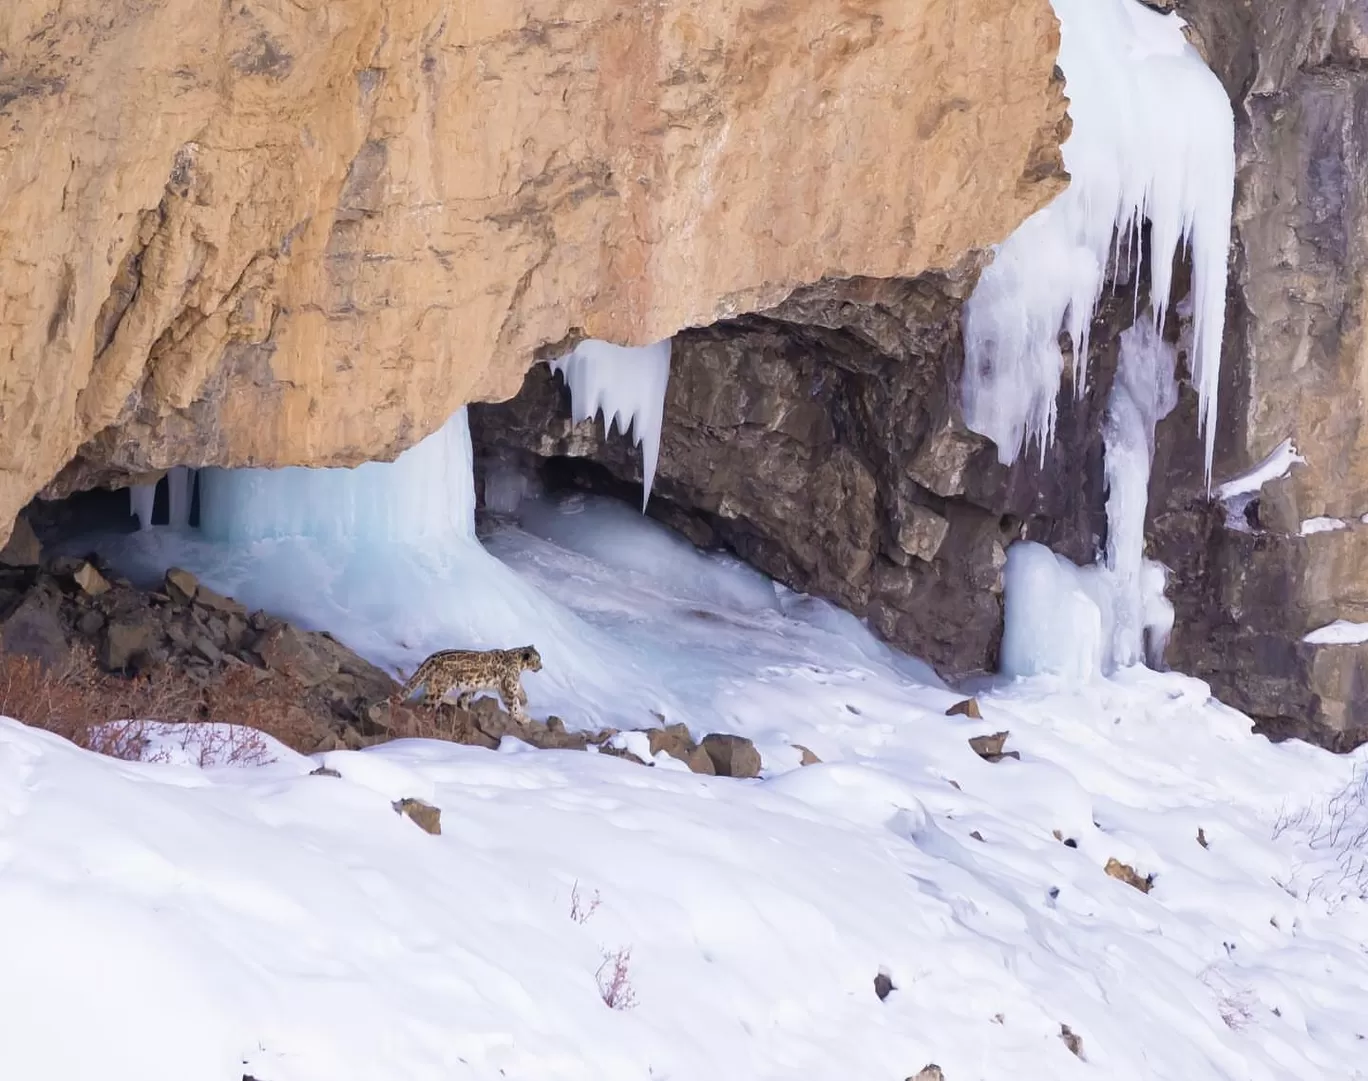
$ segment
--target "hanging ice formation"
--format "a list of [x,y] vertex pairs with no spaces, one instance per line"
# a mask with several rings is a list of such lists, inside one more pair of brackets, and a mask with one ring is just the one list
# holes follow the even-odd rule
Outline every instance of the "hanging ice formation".
[[463,407],[440,429],[390,463],[369,462],[353,468],[207,469],[200,471],[200,528],[209,539],[239,543],[290,537],[305,537],[360,549],[392,543],[436,550],[474,538],[474,489],[471,442],[466,411]]
[[1138,308],[1142,226],[1150,225],[1150,307],[1121,338],[1118,373],[1108,401],[1104,435],[1108,536],[1102,563],[1082,569],[1037,544],[1015,544],[1007,555],[1002,671],[1015,676],[1049,672],[1083,680],[1139,661],[1159,662],[1173,623],[1173,609],[1165,597],[1166,568],[1144,558],[1144,528],[1156,423],[1176,405],[1175,352],[1160,333],[1170,303],[1173,263],[1181,244],[1190,254],[1193,271],[1189,365],[1199,398],[1198,420],[1209,483],[1212,464],[1234,175],[1233,116],[1224,90],[1186,39],[1178,16],[1160,14],[1132,0],[1051,0],[1061,23],[1060,66],[1065,75],[1073,130],[1062,150],[1071,186],[1003,242],[965,307],[963,402],[968,427],[995,440],[1002,463],[1009,464],[1034,440],[1042,459],[1053,434],[1064,359],[1058,339],[1066,330],[1073,344],[1071,377],[1080,396],[1086,384],[1089,330],[1111,260],[1133,259]]
[[1134,0],[1051,0],[1062,27],[1058,62],[1064,73],[1073,129],[1062,151],[1071,182],[1065,192],[1022,224],[999,248],[966,305],[964,337],[966,353],[962,398],[968,427],[994,440],[1004,465],[1012,463],[1030,440],[1037,442],[1042,459],[1053,434],[1063,360],[1058,340],[1063,329],[1073,342],[1071,372],[1078,395],[1085,385],[1090,324],[1102,292],[1109,256],[1123,246],[1138,254],[1141,225],[1150,223],[1152,320],[1161,327],[1170,302],[1173,260],[1181,243],[1190,250],[1193,272],[1194,339],[1189,364],[1199,398],[1199,432],[1204,436],[1207,477],[1211,473],[1234,179],[1233,115],[1224,89],[1183,34],[1181,18],[1157,13]]
[[[168,525],[174,528],[184,528],[189,526],[196,469],[184,466],[176,466],[168,470],[166,476],[168,495]],[[156,484],[130,486],[130,512],[138,518],[140,527],[144,530],[151,527],[155,503]]]
[[138,518],[140,529],[145,530],[151,528],[155,502],[156,484],[148,485],[134,485],[129,488],[130,500],[130,513]]
[[671,339],[644,347],[622,347],[595,340],[584,340],[568,355],[551,362],[552,370],[562,375],[571,392],[573,418],[577,424],[602,412],[606,436],[616,423],[619,432],[626,434],[630,426],[635,441],[642,451],[643,490],[642,511],[646,508],[657,467],[671,354]]

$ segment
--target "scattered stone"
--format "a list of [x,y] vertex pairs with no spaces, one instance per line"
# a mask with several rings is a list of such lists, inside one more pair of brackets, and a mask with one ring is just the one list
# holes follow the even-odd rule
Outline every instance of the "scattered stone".
[[196,604],[206,608],[243,617],[247,614],[246,606],[236,600],[222,595],[200,584],[194,598]]
[[961,785],[956,781],[952,779],[947,779],[947,783],[958,791],[962,791]]
[[120,621],[109,624],[105,631],[98,657],[100,664],[109,671],[122,671],[143,666],[153,644],[151,628],[144,622],[126,622]]
[[675,723],[661,728],[648,730],[648,739],[651,753],[653,757],[663,752],[681,761],[687,762],[697,745],[693,739],[687,726],[681,723]]
[[1203,828],[1199,827],[1197,834],[1197,841],[1204,849],[1208,849],[1209,845]]
[[874,987],[876,995],[880,1001],[885,1001],[893,991],[897,989],[891,978],[885,973],[881,972],[876,975],[874,982]]
[[196,652],[213,665],[221,664],[224,656],[221,650],[208,638],[202,635],[195,638],[193,645]]
[[1066,838],[1063,842],[1064,846],[1073,849],[1078,849],[1078,842],[1073,838]]
[[68,645],[59,614],[59,600],[56,595],[46,590],[39,589],[30,592],[6,620],[0,633],[0,644],[7,653],[22,654],[35,658],[45,666],[51,667],[60,664],[68,652]]
[[105,617],[101,612],[92,610],[82,613],[77,622],[77,629],[82,636],[93,637],[104,627]]
[[984,838],[979,831],[975,830],[971,832],[969,836],[977,841],[986,843]]
[[86,594],[90,596],[97,596],[107,592],[111,588],[109,583],[95,566],[89,562],[83,562],[74,574],[73,578],[79,588]]
[[982,715],[978,701],[975,697],[970,697],[952,705],[944,711],[947,716],[961,715],[974,720],[982,719]]
[[739,778],[758,778],[762,765],[761,756],[751,740],[741,736],[713,733],[704,737],[700,744],[710,758],[717,776]]
[[1074,1055],[1080,1059],[1084,1059],[1082,1038],[1074,1033],[1068,1024],[1061,1024],[1060,1038]]
[[180,604],[189,604],[195,599],[199,586],[197,578],[191,573],[180,568],[172,567],[166,573],[164,583],[165,591],[169,598]]
[[1020,760],[1020,752],[1004,750],[1006,741],[1010,734],[1008,731],[1002,731],[989,735],[972,737],[967,741],[978,756],[991,763],[995,763],[1009,757]]
[[278,624],[257,640],[254,650],[268,669],[278,671],[298,681],[306,687],[316,687],[337,674],[338,666],[322,659],[306,640],[302,633],[289,624]]
[[822,760],[806,746],[795,744],[792,746],[800,752],[800,766],[807,766],[815,764],[820,764]]
[[340,778],[341,776],[340,772],[327,766],[321,766],[311,771],[309,775],[314,776]]
[[933,1063],[923,1067],[914,1077],[906,1079],[908,1081],[945,1081],[944,1073],[940,1067]]
[[41,544],[27,518],[22,514],[16,517],[10,537],[0,553],[0,564],[12,567],[27,567],[40,565],[42,558],[42,549]]
[[1104,870],[1107,875],[1127,884],[1147,895],[1153,887],[1154,875],[1141,876],[1129,865],[1122,863],[1113,857],[1108,860]]
[[396,813],[404,815],[425,831],[433,835],[440,835],[441,831],[440,820],[441,810],[421,800],[410,798],[405,798],[394,802],[392,806]]

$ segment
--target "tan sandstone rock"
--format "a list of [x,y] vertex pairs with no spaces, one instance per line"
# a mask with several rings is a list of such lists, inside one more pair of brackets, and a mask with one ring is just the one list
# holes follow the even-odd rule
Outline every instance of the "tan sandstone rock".
[[439,425],[462,402],[511,396],[537,351],[581,334],[634,344],[780,301],[797,284],[829,277],[912,275],[998,241],[1064,185],[1058,145],[1067,130],[1061,84],[1053,77],[1058,28],[1047,0],[811,0],[671,0],[646,6],[560,0],[242,0],[69,0],[58,15],[44,0],[7,0],[0,13],[0,539],[24,502],[70,464],[51,494],[186,464],[346,464],[393,455]]

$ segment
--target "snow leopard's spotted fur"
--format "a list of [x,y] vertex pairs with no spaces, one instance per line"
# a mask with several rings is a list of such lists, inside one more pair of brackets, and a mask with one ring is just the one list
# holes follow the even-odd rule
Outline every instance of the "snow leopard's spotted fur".
[[457,708],[468,709],[476,693],[483,690],[495,690],[509,713],[516,719],[525,721],[527,698],[519,680],[523,671],[540,672],[542,664],[538,651],[531,645],[512,649],[483,651],[449,650],[436,652],[422,662],[396,696],[400,702],[406,700],[420,687],[424,688],[420,699],[438,704],[452,692],[457,692]]

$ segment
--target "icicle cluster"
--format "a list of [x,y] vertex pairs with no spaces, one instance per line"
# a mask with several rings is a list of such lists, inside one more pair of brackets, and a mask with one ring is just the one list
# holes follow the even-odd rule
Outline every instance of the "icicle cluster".
[[642,511],[647,506],[657,466],[671,353],[671,339],[644,347],[621,347],[597,340],[584,340],[570,354],[551,362],[552,369],[562,375],[571,391],[573,418],[577,424],[602,412],[606,436],[615,423],[619,432],[626,434],[629,428],[642,453],[643,488]]
[[438,431],[399,456],[393,463],[369,462],[355,468],[207,469],[200,472],[200,526],[209,539],[241,543],[273,538],[304,537],[365,547],[393,543],[436,548],[474,538],[474,506],[473,455],[466,411],[464,406]]
[[[168,491],[168,525],[174,528],[185,528],[189,525],[192,501],[192,496],[196,470],[182,465],[170,468],[166,475]],[[146,530],[152,526],[155,502],[156,484],[146,485],[135,485],[130,487],[130,512],[138,518],[140,529]]]
[[1193,267],[1194,342],[1189,366],[1200,399],[1199,429],[1205,440],[1206,470],[1210,478],[1223,325],[1234,174],[1233,116],[1225,91],[1185,37],[1177,15],[1162,15],[1132,0],[1051,0],[1062,25],[1059,64],[1065,75],[1073,130],[1062,151],[1072,182],[1063,194],[1024,223],[1000,246],[965,308],[963,402],[968,427],[994,440],[1005,465],[1013,462],[1029,441],[1037,442],[1042,456],[1053,435],[1064,358],[1059,345],[1060,330],[1067,331],[1074,345],[1071,373],[1080,395],[1086,378],[1089,327],[1102,292],[1109,257],[1123,245],[1138,254],[1140,228],[1149,221],[1152,259],[1149,268],[1154,325],[1161,326],[1170,300],[1173,262],[1181,244],[1189,248]]

